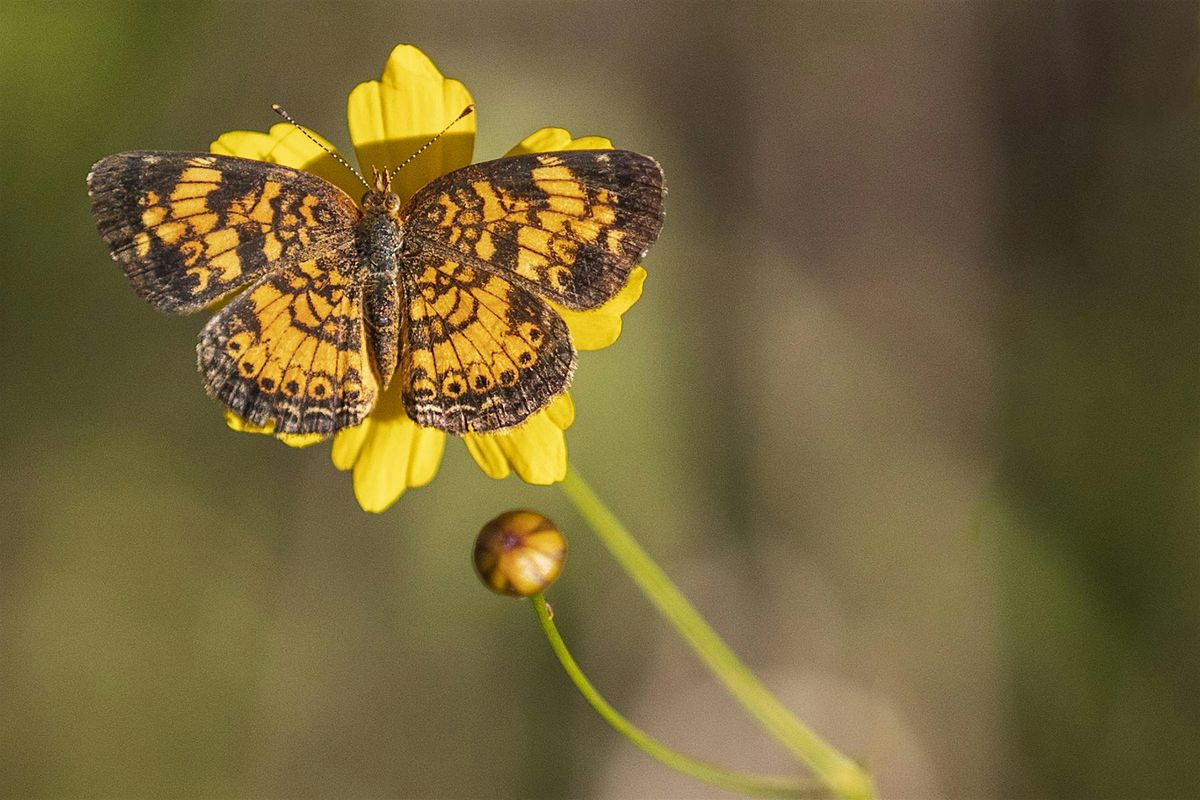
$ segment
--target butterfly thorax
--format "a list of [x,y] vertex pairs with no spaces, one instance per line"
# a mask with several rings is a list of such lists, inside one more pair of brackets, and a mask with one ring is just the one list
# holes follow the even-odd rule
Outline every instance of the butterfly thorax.
[[394,277],[398,268],[398,259],[404,236],[404,230],[399,218],[401,203],[399,197],[394,193],[385,189],[376,189],[367,192],[362,199],[363,215],[357,226],[359,252],[364,266],[370,274]]

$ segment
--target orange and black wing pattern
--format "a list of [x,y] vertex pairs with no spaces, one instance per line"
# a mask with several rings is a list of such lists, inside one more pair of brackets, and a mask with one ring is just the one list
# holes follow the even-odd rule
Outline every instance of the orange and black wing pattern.
[[275,433],[304,434],[329,434],[362,421],[374,406],[379,392],[379,380],[373,371],[364,316],[363,288],[351,254],[335,251],[267,275],[225,306],[203,329],[198,347],[199,365],[208,393],[245,421],[262,427],[274,422]]
[[457,434],[496,431],[516,426],[566,389],[575,367],[575,354],[565,322],[547,304],[523,288],[499,276],[470,265],[428,254],[415,257],[407,266],[414,278],[403,281],[404,308],[399,379],[407,414],[419,424]]
[[88,175],[92,207],[102,236],[138,294],[165,312],[185,313],[202,309],[248,285],[205,326],[199,342],[199,365],[208,392],[244,421],[288,434],[329,434],[364,420],[397,365],[406,412],[419,424],[458,434],[501,430],[518,425],[567,388],[577,359],[566,324],[547,300],[578,311],[597,307],[617,294],[662,227],[664,188],[656,161],[628,151],[559,151],[501,159],[459,169],[427,185],[396,218],[362,213],[347,194],[321,178],[290,168],[239,158],[195,153],[131,152],[105,158]]
[[161,310],[176,313],[195,312],[273,269],[291,266],[351,242],[360,213],[353,200],[333,184],[302,171],[258,161],[212,154],[141,151],[112,155],[95,164],[87,179],[92,208],[100,233],[138,295]]
[[662,227],[664,190],[662,172],[657,162],[647,156],[620,150],[554,152],[505,158],[464,167],[428,184],[414,196],[402,214],[407,242],[442,257],[492,273],[513,284],[574,310],[594,309],[617,294]]

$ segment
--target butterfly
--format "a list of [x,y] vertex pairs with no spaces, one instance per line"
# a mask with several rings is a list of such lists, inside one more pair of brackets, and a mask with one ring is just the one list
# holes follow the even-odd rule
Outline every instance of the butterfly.
[[548,301],[573,310],[595,309],[617,294],[662,229],[664,189],[661,167],[648,156],[621,150],[551,152],[502,158],[457,169],[427,184],[405,204],[390,189],[389,172],[376,169],[360,205],[333,183],[299,170],[249,159],[200,153],[139,151],[115,154],[96,163],[87,177],[92,211],[102,238],[137,294],[163,312],[187,314],[225,303],[199,334],[198,363],[207,393],[243,420],[285,434],[330,434],[363,421],[392,380],[397,380],[407,415],[419,424],[456,434],[498,431],[518,425],[568,388],[577,361],[567,325]]

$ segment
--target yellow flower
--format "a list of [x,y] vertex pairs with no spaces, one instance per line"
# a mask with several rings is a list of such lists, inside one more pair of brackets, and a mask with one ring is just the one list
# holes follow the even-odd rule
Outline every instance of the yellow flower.
[[[444,77],[426,55],[412,45],[399,45],[391,53],[380,80],[359,84],[348,97],[349,132],[362,171],[398,165],[446,126],[473,100],[464,85]],[[336,434],[331,455],[337,469],[352,471],[355,496],[364,510],[378,512],[392,505],[406,489],[431,482],[440,464],[447,434],[417,425],[405,413],[398,382],[394,380],[364,423]],[[574,408],[570,395],[564,393],[517,428],[493,434],[466,434],[462,438],[475,461],[488,476],[501,480],[513,472],[528,483],[549,484],[564,479],[567,457],[564,432],[573,422]],[[278,123],[267,132],[234,131],[223,134],[209,148],[214,153],[252,158],[306,170],[337,184],[353,197],[360,197],[364,189],[354,176],[289,123]],[[398,173],[391,186],[403,202],[432,179],[471,163],[477,115],[469,115]],[[621,333],[621,315],[639,299],[646,272],[637,266],[624,290],[602,307],[584,313],[554,306],[566,321],[576,349],[593,350],[611,345]],[[601,137],[574,138],[562,128],[542,128],[521,141],[507,155],[574,149],[611,149],[611,141]],[[272,429],[251,426],[227,412],[226,421],[233,429],[270,434]],[[280,439],[295,447],[318,442],[321,437],[280,435]],[[332,144],[309,131],[332,151]]]

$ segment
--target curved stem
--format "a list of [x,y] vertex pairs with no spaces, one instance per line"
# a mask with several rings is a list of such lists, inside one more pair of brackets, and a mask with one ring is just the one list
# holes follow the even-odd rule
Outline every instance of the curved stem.
[[554,623],[548,605],[540,593],[530,598],[539,620],[552,648],[568,675],[588,702],[615,730],[651,756],[677,771],[736,792],[773,798],[799,798],[820,796],[821,791],[786,779],[757,776],[724,769],[711,763],[682,755],[647,734],[616,711],[599,693],[584,674],[569,652]]
[[829,789],[844,800],[872,800],[876,795],[870,776],[856,763],[839,752],[798,719],[769,692],[719,637],[667,576],[604,505],[574,469],[569,467],[561,488],[613,556],[663,615],[676,629],[742,706],[772,735],[808,766]]

